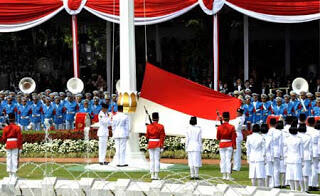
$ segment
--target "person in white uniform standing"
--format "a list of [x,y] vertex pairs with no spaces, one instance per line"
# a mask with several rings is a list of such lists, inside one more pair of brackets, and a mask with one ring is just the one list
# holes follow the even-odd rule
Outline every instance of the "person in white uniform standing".
[[98,117],[99,121],[99,128],[97,134],[97,135],[99,138],[99,164],[102,165],[106,165],[109,163],[105,161],[107,148],[107,143],[109,135],[109,129],[111,128],[111,124],[110,120],[108,116],[108,108],[107,104],[100,104],[102,105],[102,109],[99,113]]
[[116,151],[115,155],[116,161],[118,167],[124,167],[129,165],[127,164],[126,163],[126,147],[127,141],[129,137],[129,124],[130,126],[128,115],[124,113],[123,112],[123,107],[122,105],[118,105],[118,112],[113,116],[112,125],[113,139],[114,137]]
[[284,156],[286,164],[286,180],[288,180],[290,185],[291,190],[295,190],[298,191],[300,183],[302,179],[302,164],[304,156],[303,143],[302,139],[301,138],[297,136],[298,129],[295,127],[291,127],[289,130],[290,136],[287,137],[284,142]]
[[311,166],[312,152],[312,140],[311,136],[307,135],[306,132],[306,126],[305,124],[301,124],[298,129],[298,137],[300,137],[302,139],[304,151],[304,158],[302,164],[302,173],[303,179],[300,183],[301,189],[303,192],[308,191],[309,184],[309,176],[313,175],[312,174]]
[[266,174],[265,181],[265,186],[268,187],[273,187],[272,181],[273,171],[273,162],[274,158],[273,153],[273,145],[272,136],[268,134],[268,131],[269,129],[267,124],[262,124],[260,129],[263,137],[265,141],[265,170]]
[[198,180],[199,178],[199,169],[202,165],[201,159],[202,145],[202,133],[201,129],[197,124],[197,118],[195,117],[191,117],[190,121],[190,125],[187,130],[186,133],[186,139],[185,146],[186,150],[188,153],[188,164],[190,168],[190,176],[192,180]]
[[239,108],[237,110],[237,117],[233,122],[232,124],[236,127],[235,128],[237,136],[236,141],[236,147],[235,151],[233,155],[233,163],[234,161],[233,168],[231,168],[235,171],[240,171],[241,167],[241,152],[242,154],[241,148],[241,144],[243,140],[243,137],[242,130],[245,119],[245,118],[243,114],[243,109]]
[[253,134],[248,136],[247,139],[246,143],[247,153],[247,160],[249,164],[249,178],[251,179],[252,185],[252,186],[256,186],[256,182],[257,180],[257,185],[261,187],[264,186],[264,180],[266,176],[265,173],[265,141],[262,135],[259,134],[260,130],[260,126],[257,124],[255,124],[252,130]]
[[275,188],[280,188],[280,161],[281,149],[282,143],[281,145],[282,139],[281,137],[282,135],[281,131],[275,128],[276,124],[277,123],[275,118],[271,118],[270,123],[270,128],[269,132],[272,134],[273,146],[273,154],[274,158],[273,163],[273,169],[274,173],[273,178],[273,183]]

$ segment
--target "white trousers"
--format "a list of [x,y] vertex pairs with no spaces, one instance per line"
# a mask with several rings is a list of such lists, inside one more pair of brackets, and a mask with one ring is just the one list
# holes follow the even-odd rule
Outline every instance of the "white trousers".
[[200,167],[202,166],[201,155],[201,151],[192,151],[188,152],[188,166],[191,167]]
[[233,156],[234,163],[233,168],[233,170],[240,171],[241,167],[241,155],[242,153],[241,148],[242,138],[239,138],[239,140],[237,136],[236,141],[236,148],[235,152]]
[[231,161],[233,149],[232,147],[229,147],[225,148],[221,148],[219,149],[220,157],[221,161],[220,159],[220,169],[221,173],[231,173]]
[[149,149],[150,166],[150,172],[159,172],[160,170],[160,148],[152,148],[154,149]]
[[99,137],[99,163],[101,163],[105,162],[107,147],[107,143],[108,137],[106,136],[101,136],[103,137]]
[[280,186],[280,158],[278,157],[274,157],[273,168],[274,175],[273,176],[274,182],[274,186],[276,187]]
[[125,165],[126,163],[126,149],[127,139],[125,138],[114,138],[116,151],[115,156],[117,165]]
[[13,173],[17,172],[18,161],[18,157],[19,149],[17,148],[13,149],[9,149],[5,150],[7,151],[7,172],[15,172]]
[[318,174],[319,158],[317,157],[313,157],[311,164],[311,166],[312,174],[310,178],[309,176],[309,186],[313,187],[317,187],[319,186],[318,179]]

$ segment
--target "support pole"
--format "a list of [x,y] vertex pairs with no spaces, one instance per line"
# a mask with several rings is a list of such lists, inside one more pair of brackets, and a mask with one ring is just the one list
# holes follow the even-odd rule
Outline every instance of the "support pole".
[[73,65],[74,77],[78,78],[80,77],[79,68],[79,58],[78,41],[78,32],[77,17],[78,16],[74,15],[72,17],[72,31],[73,49]]
[[290,27],[288,23],[285,28],[286,28],[285,31],[285,75],[288,76],[290,74],[291,70],[291,54],[290,33]]
[[111,57],[111,24],[112,23],[107,21],[106,24],[106,75],[107,89],[107,93],[108,91],[111,96],[112,92],[112,80]]
[[218,14],[215,14],[213,17],[213,58],[214,70],[214,74],[213,78],[214,80],[213,82],[214,90],[218,91],[219,81],[219,33],[218,18]]
[[248,80],[249,78],[249,30],[248,25],[249,27],[248,20],[248,16],[244,15],[244,33],[244,81]]

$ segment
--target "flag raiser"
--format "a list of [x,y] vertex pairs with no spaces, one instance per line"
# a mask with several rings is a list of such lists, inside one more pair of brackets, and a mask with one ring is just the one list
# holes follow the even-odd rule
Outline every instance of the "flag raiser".
[[165,129],[167,135],[180,136],[184,136],[186,128],[189,124],[190,117],[194,116],[198,117],[198,124],[202,129],[203,138],[214,139],[216,136],[216,126],[214,125],[220,124],[216,111],[223,112],[230,112],[231,121],[236,118],[236,111],[240,106],[240,100],[231,96],[223,94],[201,85],[181,77],[165,71],[149,63],[147,63],[142,87],[137,109],[133,121],[133,131],[139,133],[145,133],[146,129],[145,124],[146,120],[146,115],[144,107],[146,107],[150,113],[155,112],[159,112],[160,118],[160,123],[164,125]]

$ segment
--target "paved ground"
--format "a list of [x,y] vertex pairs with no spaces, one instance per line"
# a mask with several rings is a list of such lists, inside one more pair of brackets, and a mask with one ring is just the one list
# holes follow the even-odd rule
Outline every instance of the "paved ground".
[[[86,159],[84,158],[52,158],[54,159],[48,158],[47,161],[59,163],[97,163],[99,159],[95,158]],[[181,164],[187,164],[187,159],[170,159],[162,158],[161,161],[162,163]],[[46,159],[44,158],[20,158],[20,162],[37,162],[39,163],[46,162]],[[203,159],[202,162],[204,164],[211,165],[215,165],[219,164],[219,160],[215,159]],[[6,160],[6,158],[0,158],[0,162],[5,162]],[[247,164],[247,163],[244,159],[242,162],[243,164]]]

